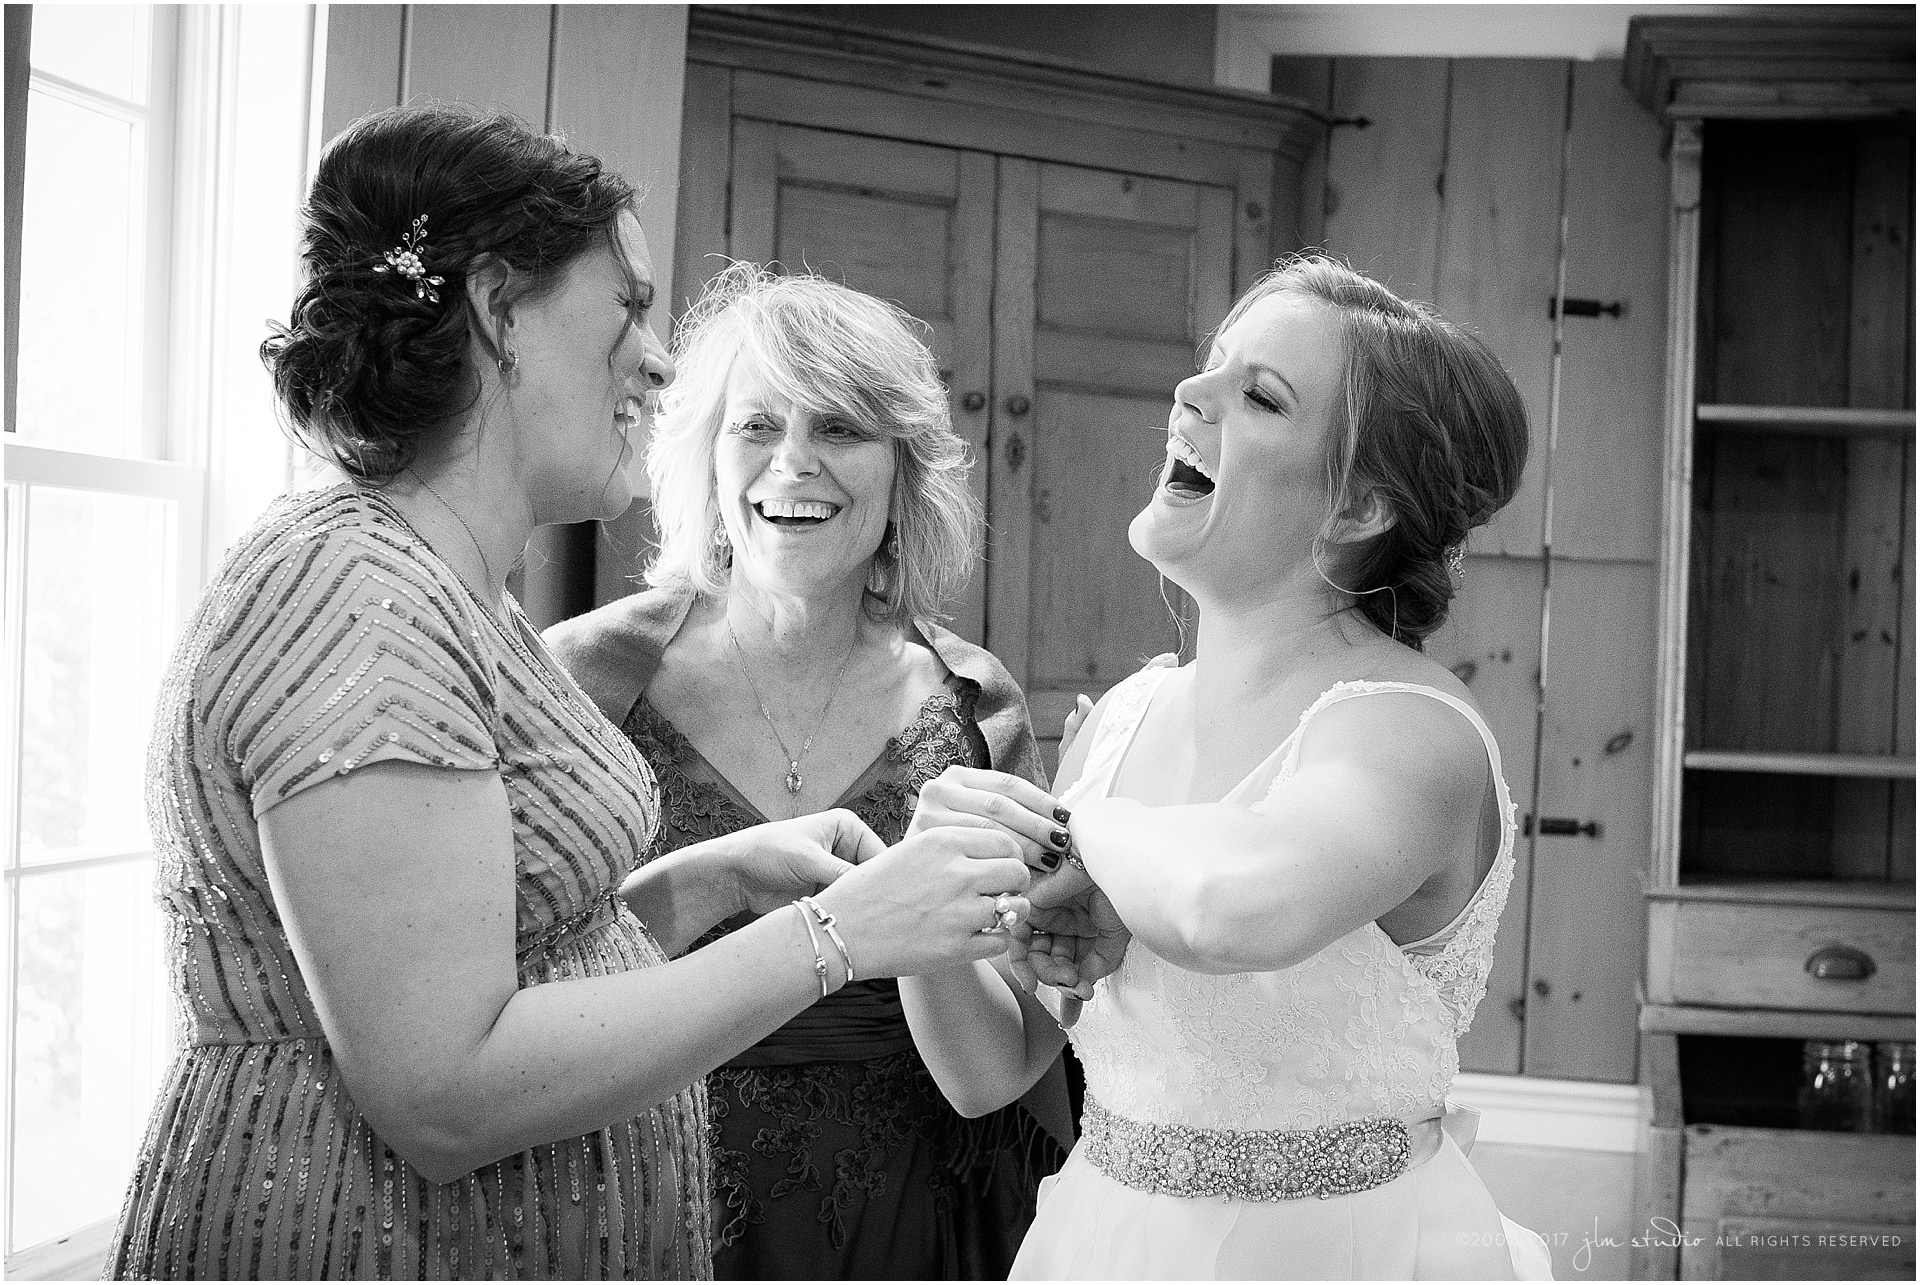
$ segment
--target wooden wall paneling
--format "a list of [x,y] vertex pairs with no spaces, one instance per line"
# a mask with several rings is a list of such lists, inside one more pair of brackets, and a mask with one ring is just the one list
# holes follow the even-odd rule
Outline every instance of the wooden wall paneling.
[[[561,5],[554,12],[549,128],[565,135],[576,148],[596,155],[640,189],[638,215],[650,249],[656,301],[651,322],[663,340],[669,339],[675,292],[676,247],[685,62],[686,10],[677,6]],[[592,583],[585,583],[586,569],[577,568],[568,606],[591,606],[617,598],[636,589],[653,537],[649,506],[638,500],[622,516],[589,528]],[[645,494],[644,456],[638,451],[629,466],[636,495]]]
[[[946,361],[950,363],[949,398],[954,428],[968,442],[974,461],[968,480],[986,513],[990,490],[989,429],[992,415],[993,361],[993,321],[997,162],[990,154],[974,151],[960,152],[950,254],[947,264],[952,340]],[[984,645],[987,632],[987,574],[978,564],[959,603],[954,606],[950,627],[967,639]],[[979,409],[969,409],[967,398],[977,393],[986,399]]]
[[[1553,466],[1554,492],[1553,550],[1556,556],[1654,561],[1658,553],[1664,425],[1661,386],[1666,350],[1667,175],[1662,155],[1663,128],[1625,90],[1618,60],[1574,63],[1567,184],[1568,229],[1566,295],[1620,305],[1620,316],[1568,316],[1564,324],[1559,434]],[[1544,450],[1544,425],[1536,425],[1535,451]]]
[[[1915,630],[1916,548],[1915,503],[1916,477],[1914,444],[1909,442],[1904,456],[1902,472],[1905,478],[1902,583],[1901,649],[1895,700],[1896,717],[1895,752],[1911,758],[1915,753]],[[1888,878],[1911,884],[1915,879],[1916,814],[1914,781],[1895,782],[1893,789]]]
[[[1487,721],[1502,752],[1504,775],[1521,816],[1534,812],[1533,787],[1542,563],[1535,558],[1468,557],[1462,585],[1445,625],[1428,640],[1426,652],[1463,679]],[[1526,991],[1532,842],[1524,835],[1516,838],[1515,874],[1498,934],[1487,994],[1460,1048],[1463,1069],[1511,1074],[1520,1072],[1528,1002]]]
[[[1277,231],[1273,250],[1280,255],[1304,248],[1325,246],[1329,155],[1336,126],[1330,126],[1320,145],[1308,152],[1301,165],[1296,179],[1294,212],[1292,218],[1294,240],[1288,244]],[[1292,98],[1333,119],[1331,92],[1335,60],[1323,57],[1277,56],[1272,59],[1270,87],[1273,94]],[[1278,191],[1275,198],[1276,221],[1280,219],[1283,209]]]
[[1031,450],[1031,410],[1017,416],[1008,410],[1011,398],[1034,399],[1034,334],[1036,310],[1040,167],[1033,161],[1005,156],[998,161],[993,316],[993,388],[989,399],[987,593],[986,643],[1020,684],[1028,686],[1032,526],[1034,498],[1026,459]]
[[[1233,208],[1238,194],[1211,186],[1197,188],[1193,225],[1192,262],[1190,269],[1190,332],[1197,341],[1216,332],[1238,294],[1272,266],[1272,257],[1241,238],[1238,248],[1228,239],[1237,222]],[[1207,265],[1233,262],[1233,274],[1207,270]],[[1193,373],[1193,363],[1200,360],[1196,350],[1188,369],[1182,372],[1181,379]],[[1178,379],[1164,389],[1170,405]],[[1263,255],[1250,261],[1248,254]]]
[[1039,116],[1013,106],[900,95],[888,90],[807,80],[743,69],[734,75],[735,110],[742,115],[813,127],[915,140],[928,143],[1233,187],[1239,184],[1245,148],[1222,142],[1139,130],[1124,125]]
[[[1441,191],[1446,167],[1450,65],[1444,58],[1344,58],[1333,61],[1328,114],[1339,123],[1329,130],[1326,148],[1321,244],[1405,297],[1429,301],[1435,298],[1442,204]],[[1363,116],[1370,122],[1364,129],[1356,124]]]
[[1645,909],[1644,891],[1651,834],[1655,572],[1651,563],[1574,561],[1554,558],[1551,621],[1546,675],[1547,703],[1541,739],[1537,814],[1598,823],[1598,835],[1539,835],[1535,840],[1529,907],[1528,1001],[1524,1066],[1529,1075],[1632,1082]]
[[1243,291],[1274,265],[1277,244],[1290,249],[1298,242],[1293,218],[1280,215],[1275,204],[1283,201],[1288,211],[1298,207],[1298,169],[1290,165],[1276,167],[1272,155],[1251,149],[1242,152],[1238,180],[1229,202],[1227,226],[1233,236],[1232,293]]
[[352,121],[369,112],[398,104],[402,98],[402,60],[409,6],[377,4],[335,5],[323,9],[326,32],[325,84],[322,93],[322,140],[330,140]]
[[680,154],[682,158],[675,230],[675,289],[671,310],[677,319],[724,265],[728,250],[728,198],[732,164],[731,71],[691,61],[686,65]]
[[1549,399],[1553,360],[1553,327],[1547,309],[1558,280],[1562,158],[1567,122],[1570,64],[1546,59],[1462,59],[1453,63],[1448,116],[1447,157],[1435,302],[1449,318],[1475,331],[1507,367],[1526,403],[1535,441],[1519,492],[1502,512],[1469,542],[1474,552],[1532,556],[1542,550]]
[[734,116],[732,126],[727,254],[730,258],[767,265],[776,255],[778,216],[778,159],[780,126],[763,120]]
[[407,6],[411,26],[405,84],[409,102],[432,98],[453,99],[510,112],[538,129],[546,125],[549,100],[549,66],[554,7],[546,5],[424,4]]
[[[1904,618],[1913,609],[1902,593],[1902,568],[1909,546],[1904,512],[1907,442],[1861,438],[1846,443],[1847,486],[1843,533],[1844,611],[1836,680],[1836,751],[1891,754],[1902,711],[1896,704]],[[1899,408],[1907,404],[1907,360],[1909,352],[1912,139],[1904,134],[1864,134],[1856,144],[1853,202],[1848,401],[1854,407]],[[1845,780],[1835,783],[1833,872],[1836,878],[1886,878],[1893,848],[1894,783]]]

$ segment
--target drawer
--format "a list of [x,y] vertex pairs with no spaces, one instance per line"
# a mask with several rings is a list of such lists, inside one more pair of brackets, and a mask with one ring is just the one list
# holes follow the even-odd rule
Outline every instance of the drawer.
[[1912,1136],[1693,1126],[1684,1130],[1684,1191],[1681,1210],[1681,1277],[1691,1279],[1912,1279],[1915,1209]]
[[[1650,993],[1659,1002],[1867,1013],[1912,1014],[1915,1004],[1914,913],[1900,908],[1766,904],[1713,900],[1681,900],[1656,904],[1651,923]],[[1858,955],[1871,962],[1869,975],[1857,979],[1816,976],[1807,966],[1817,955],[1844,966]]]

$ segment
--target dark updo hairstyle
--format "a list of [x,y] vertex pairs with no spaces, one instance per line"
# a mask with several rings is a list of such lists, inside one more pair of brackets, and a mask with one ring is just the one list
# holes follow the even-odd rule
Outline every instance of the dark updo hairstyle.
[[[450,104],[433,103],[382,110],[357,120],[331,142],[322,158],[304,209],[303,263],[308,274],[286,327],[276,325],[260,351],[294,430],[307,445],[360,481],[378,485],[408,468],[430,435],[474,405],[482,387],[468,360],[474,316],[465,294],[468,273],[489,260],[504,264],[516,274],[519,297],[537,296],[579,255],[602,243],[615,245],[617,217],[633,203],[634,188],[591,156],[572,151],[561,139],[536,133],[514,118]],[[420,217],[427,217],[418,251],[425,274],[443,279],[428,296],[417,292],[413,279],[385,267],[387,252],[403,245]]]
[[1394,518],[1388,530],[1342,551],[1339,565],[1322,567],[1336,587],[1355,596],[1355,605],[1380,631],[1416,650],[1445,621],[1456,586],[1447,562],[1471,530],[1491,520],[1518,488],[1530,445],[1526,409],[1513,381],[1485,345],[1423,303],[1409,302],[1336,260],[1312,254],[1284,260],[1243,295],[1225,324],[1230,324],[1257,299],[1282,291],[1329,305],[1340,318],[1345,359],[1341,399],[1327,463],[1331,514],[1340,514],[1370,491]]

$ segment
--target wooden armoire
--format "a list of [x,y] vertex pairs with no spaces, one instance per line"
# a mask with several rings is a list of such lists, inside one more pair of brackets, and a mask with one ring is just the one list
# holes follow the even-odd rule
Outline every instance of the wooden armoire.
[[1634,18],[1626,73],[1637,98],[1667,126],[1671,184],[1666,449],[1658,661],[1659,717],[1641,1074],[1653,1090],[1654,1116],[1639,1183],[1634,1273],[1641,1278],[1914,1278],[1914,1137],[1863,1114],[1844,1119],[1849,1056],[1863,1065],[1914,1038],[1914,814],[1913,10],[1879,6],[1833,15]]
[[973,481],[987,507],[989,534],[984,567],[955,608],[955,628],[992,649],[1025,686],[1039,735],[1055,739],[1077,692],[1097,696],[1151,655],[1178,647],[1180,597],[1127,549],[1126,525],[1147,499],[1160,460],[1172,388],[1194,369],[1196,351],[1238,292],[1298,240],[1300,166],[1324,129],[1317,112],[1282,99],[1129,80],[1041,59],[935,40],[903,40],[762,12],[693,8],[689,23],[674,291],[690,297],[729,257],[814,270],[895,302],[926,323],[951,394],[955,425],[977,452]]

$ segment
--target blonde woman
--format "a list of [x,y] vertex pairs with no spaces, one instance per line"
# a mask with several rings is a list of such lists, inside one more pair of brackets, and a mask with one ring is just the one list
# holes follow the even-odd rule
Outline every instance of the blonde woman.
[[[995,658],[938,626],[941,608],[964,584],[978,547],[981,519],[932,356],[900,309],[816,276],[778,276],[741,263],[719,276],[679,330],[677,370],[646,460],[661,543],[645,591],[550,630],[549,644],[658,773],[663,791],[662,848],[671,849],[768,821],[848,808],[890,843],[904,836],[919,786],[955,764],[1037,782],[1042,773],[1022,694]],[[709,1077],[715,1124],[716,1274],[723,1278],[1003,1278],[1032,1213],[1035,1185],[1062,1157],[1033,1110],[1066,1135],[1064,1086],[1056,1066],[1029,1101],[965,1121],[944,1102],[914,1048],[893,981],[861,979],[839,988]],[[1059,865],[1067,833],[1057,827],[1026,853],[1039,866]]]

